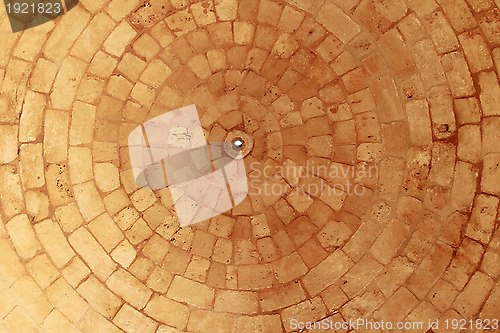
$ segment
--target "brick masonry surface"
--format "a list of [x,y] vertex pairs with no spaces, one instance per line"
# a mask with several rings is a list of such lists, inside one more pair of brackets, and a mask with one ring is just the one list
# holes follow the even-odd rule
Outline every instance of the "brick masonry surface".
[[[0,13],[0,332],[122,332],[260,333],[293,332],[291,321],[347,320],[404,321],[500,319],[500,204],[500,0],[492,0],[134,0],[81,0],[75,8],[53,21],[19,33],[11,33],[7,13]],[[167,111],[195,103],[208,142],[242,137],[247,148],[245,160],[249,182],[256,181],[258,189],[280,188],[281,192],[251,192],[241,204],[220,216],[180,229],[169,189],[153,190],[136,187],[127,148],[127,136],[139,125]],[[405,332],[460,332],[444,326],[430,330],[426,327]],[[377,171],[368,175],[353,172],[360,169]],[[481,332],[477,326],[461,332]],[[346,185],[358,185],[354,194]]]

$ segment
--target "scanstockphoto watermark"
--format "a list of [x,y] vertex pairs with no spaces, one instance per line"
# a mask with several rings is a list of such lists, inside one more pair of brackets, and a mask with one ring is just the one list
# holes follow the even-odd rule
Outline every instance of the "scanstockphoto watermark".
[[500,328],[500,323],[498,318],[494,318],[490,319],[486,318],[468,319],[429,319],[426,321],[403,321],[395,322],[380,320],[382,321],[373,321],[361,318],[353,320],[343,321],[336,321],[326,318],[322,320],[313,322],[311,321],[300,321],[294,318],[289,321],[289,327],[293,330],[301,330],[305,329],[310,330],[344,330],[348,331],[355,330],[360,331],[373,330],[382,331],[403,330],[406,332],[419,332],[431,330],[435,331],[439,330],[443,330],[447,332],[451,330],[472,331],[492,331]]
[[403,322],[377,321],[371,321],[362,319],[343,321],[334,321],[327,318],[316,322],[305,322],[295,319],[291,319],[289,323],[291,330],[301,330],[305,329],[310,330],[363,330],[380,330],[385,331],[397,329],[397,330],[418,331],[422,330],[427,325],[423,322]]
[[378,179],[379,169],[377,165],[361,165],[353,166],[335,163],[328,165],[319,165],[309,161],[303,166],[299,166],[294,164],[274,165],[264,165],[258,162],[253,162],[249,165],[250,171],[248,175],[249,181],[249,194],[254,195],[269,195],[278,196],[286,193],[307,194],[313,196],[317,196],[343,193],[349,196],[362,196],[366,194],[367,188],[365,184],[374,179]]

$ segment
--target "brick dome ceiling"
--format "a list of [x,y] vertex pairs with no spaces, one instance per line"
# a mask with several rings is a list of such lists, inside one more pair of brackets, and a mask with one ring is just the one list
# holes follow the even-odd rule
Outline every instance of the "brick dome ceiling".
[[[62,17],[23,32],[11,33],[6,13],[0,15],[0,237],[0,332],[293,332],[293,322],[368,320],[376,322],[424,322],[423,332],[451,332],[426,328],[428,320],[495,319],[500,312],[500,234],[498,230],[500,187],[500,15],[498,0],[239,0],[190,1],[84,0]],[[200,223],[181,228],[170,190],[139,188],[134,180],[128,147],[128,137],[135,128],[162,113],[195,104],[207,142],[236,142],[242,146],[249,187],[248,197],[228,212]]]

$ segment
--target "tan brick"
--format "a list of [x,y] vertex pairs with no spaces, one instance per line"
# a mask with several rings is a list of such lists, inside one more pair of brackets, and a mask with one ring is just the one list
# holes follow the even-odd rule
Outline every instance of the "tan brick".
[[10,291],[15,296],[18,303],[29,316],[39,325],[40,325],[53,308],[53,306],[44,295],[42,290],[29,275],[21,277],[11,288]]
[[151,297],[152,291],[147,288],[144,284],[128,272],[123,269],[119,269],[109,277],[106,282],[107,286],[115,293],[120,296],[128,303],[139,309],[143,308]]
[[66,238],[58,225],[50,219],[48,219],[35,225],[34,228],[38,237],[46,252],[57,267],[60,268],[67,264],[75,254],[66,239]]
[[459,124],[478,123],[480,122],[482,112],[477,99],[473,97],[469,98],[457,99],[454,101],[456,117]]
[[238,266],[237,271],[237,278],[238,288],[243,289],[248,289],[252,290],[265,288],[269,288],[273,283],[272,270],[270,266],[266,265],[246,265],[242,266]]
[[29,219],[35,221],[39,221],[49,216],[49,199],[47,195],[43,192],[39,190],[30,190],[25,193],[26,208]]
[[486,73],[479,73],[479,82],[481,89],[480,100],[482,109],[485,116],[496,116],[500,115],[500,111],[498,108],[500,101],[500,87],[497,75],[493,72]]
[[500,71],[500,47],[498,47],[494,49],[493,48],[492,55],[494,59],[495,65],[498,74]]
[[331,254],[317,266],[312,269],[306,274],[302,280],[306,288],[311,295],[316,295],[328,286],[332,284],[350,269],[354,264],[352,260],[341,251],[338,250]]
[[156,266],[147,280],[147,286],[157,292],[161,293],[165,293],[168,289],[173,278],[173,274],[169,270],[160,268]]
[[432,152],[432,156],[430,172],[428,177],[429,181],[444,187],[448,187],[452,185],[454,171],[456,159],[456,146],[453,144],[448,144],[444,143],[436,142],[433,147]]
[[458,296],[453,304],[453,308],[466,318],[470,318],[472,316],[477,313],[489,294],[494,285],[494,281],[489,277],[483,273],[479,272],[476,272],[464,289]]
[[[19,140],[22,142],[30,142],[36,140],[42,131],[43,113],[46,103],[45,97],[44,95],[28,91],[25,97],[20,120],[19,131]],[[4,151],[1,156],[8,159],[9,155],[8,150],[4,150],[9,148],[9,130],[5,127],[6,136],[4,140],[6,141],[5,146],[3,147]],[[12,131],[14,127],[11,127],[10,131]]]
[[222,69],[227,68],[226,55],[223,49],[215,49],[213,50],[209,50],[207,53],[207,57],[209,64],[209,65],[214,72]]
[[112,250],[124,237],[120,229],[116,225],[110,216],[106,212],[90,222],[88,225],[88,229],[94,236],[97,240],[103,247],[108,252]]
[[86,221],[90,221],[99,215],[104,211],[104,205],[96,188],[94,183],[90,181],[85,183],[75,185],[74,189],[75,193],[76,200],[83,217]]
[[49,301],[64,315],[73,322],[76,322],[80,320],[88,309],[88,306],[84,299],[79,296],[67,282],[62,278],[60,278],[46,289],[46,294]]
[[109,192],[118,188],[120,184],[118,167],[111,163],[96,163],[94,166],[94,171],[95,179],[97,186],[101,191],[105,192]]
[[401,35],[396,29],[392,29],[379,38],[378,42],[384,55],[389,63],[388,64],[389,68],[394,71],[397,75],[401,75],[410,74],[416,71],[416,67],[414,62],[413,62],[411,54],[405,44]]
[[296,253],[292,253],[292,254],[282,258],[283,259],[278,260],[273,263],[274,270],[278,280],[281,283],[286,283],[296,279],[305,274],[308,270],[307,266],[305,265],[300,256]]
[[88,231],[82,227],[74,232],[69,237],[69,241],[73,248],[80,254],[82,258],[88,265],[99,279],[104,280],[109,277],[114,270],[116,265]]
[[116,2],[110,2],[106,7],[106,12],[116,21],[120,21],[125,18],[124,17],[130,13],[135,9],[136,9],[139,4],[139,0],[130,0],[132,1],[127,1],[118,5]]
[[137,220],[136,220],[131,228],[126,231],[126,236],[133,245],[136,245],[148,238],[153,234],[153,232],[142,218],[141,218]]
[[[111,76],[106,86],[106,92],[111,96],[121,101],[127,100],[129,94],[133,86],[134,85],[125,78],[126,77],[120,76],[115,75]],[[101,100],[101,104],[102,102],[104,100]],[[112,111],[116,112],[115,110]]]
[[362,291],[383,269],[383,266],[370,256],[364,256],[361,260],[354,265],[341,279],[342,283],[342,290],[351,298]]
[[481,244],[466,237],[461,244],[451,263],[443,276],[443,278],[455,286],[458,290],[462,290],[469,280],[472,275],[476,272],[478,266],[478,262],[484,252],[484,250]]
[[405,225],[405,224],[398,220],[392,220],[382,232],[375,242],[370,251],[374,257],[376,259],[384,265],[388,265],[396,254],[398,249],[404,242],[410,230],[409,226]]
[[90,61],[99,48],[115,27],[115,24],[109,16],[101,12],[96,15],[88,24],[73,46],[70,53],[86,61]]
[[451,304],[459,292],[455,287],[449,283],[441,279],[434,285],[434,286],[429,293],[426,299],[433,304],[438,310],[443,311],[449,308]]
[[146,67],[147,66],[146,62],[129,52],[126,52],[122,57],[118,65],[117,69],[124,74],[127,79],[133,82],[138,80],[141,74]]
[[414,309],[405,319],[411,322],[424,322],[430,318],[437,318],[440,316],[441,312],[437,310],[434,306],[434,305],[429,302],[424,301],[419,304],[419,306]]
[[78,7],[73,8],[71,12],[61,20],[60,24],[57,24],[44,45],[43,54],[49,59],[58,62],[62,60],[65,55],[67,55],[70,48],[88,23],[90,14],[82,8],[77,6]]
[[38,330],[38,326],[30,317],[28,313],[21,307],[17,306],[4,318],[0,324],[0,329],[7,332],[13,332],[36,331]]
[[74,105],[72,110],[71,119],[71,127],[69,133],[69,143],[72,145],[77,145],[89,143],[91,142],[93,135],[93,130],[95,118],[96,111],[96,107],[92,105],[83,103],[77,101]]
[[296,51],[299,46],[299,43],[294,37],[287,33],[282,33],[278,38],[276,42],[273,47],[272,51],[282,58],[290,58],[295,51]]
[[321,293],[321,297],[323,301],[331,312],[340,308],[344,304],[348,301],[348,297],[342,290],[339,286],[333,285],[327,288]]
[[71,203],[65,206],[58,207],[55,212],[55,216],[62,228],[66,232],[71,232],[75,230],[83,224],[83,219],[80,213],[76,204],[75,203]]
[[124,267],[129,267],[135,258],[137,254],[137,253],[133,246],[127,241],[129,240],[124,240],[115,248],[111,254],[112,259]]
[[495,195],[500,196],[500,183],[499,179],[500,173],[500,153],[490,153],[492,154],[487,154],[484,158],[483,168],[481,182],[481,188],[484,192]]
[[166,47],[170,44],[175,40],[175,36],[173,32],[172,33],[165,22],[165,21],[161,21],[159,22],[153,26],[150,32],[153,38],[154,38],[159,42],[162,47]]
[[153,88],[139,82],[135,84],[134,88],[132,89],[131,96],[134,101],[136,101],[143,106],[150,107],[153,102],[154,98],[154,92]]
[[43,324],[42,329],[49,331],[56,331],[61,332],[76,333],[80,332],[61,312],[57,310],[53,310],[46,318]]
[[67,112],[62,111],[48,110],[45,115],[44,126],[44,156],[47,162],[55,163],[65,161],[67,158],[68,134],[69,128],[69,116]]
[[96,103],[102,94],[104,89],[105,81],[97,77],[93,76],[87,74],[83,77],[76,94],[76,99],[82,101],[86,103]]
[[194,255],[188,266],[184,275],[186,278],[194,280],[203,283],[205,280],[207,272],[209,269],[210,265],[210,261],[207,259],[195,256]]
[[19,215],[11,219],[6,225],[6,229],[18,254],[23,258],[26,259],[32,258],[35,254],[40,248],[40,245],[36,237],[30,222],[26,214],[22,214],[24,215]]
[[428,98],[432,123],[432,129],[435,136],[440,139],[446,138],[451,136],[457,131],[455,117],[453,111],[453,99],[448,88],[434,87],[431,91]]
[[442,11],[438,10],[433,13],[430,17],[424,19],[424,23],[425,23],[429,31],[438,52],[441,54],[453,51],[457,49],[459,45],[458,40],[454,31]]
[[459,36],[459,40],[464,50],[466,58],[468,62],[471,72],[474,73],[491,68],[493,65],[493,63],[488,47],[481,34],[478,30],[466,32]]
[[104,40],[103,46],[104,50],[110,54],[118,57],[122,55],[125,49],[137,34],[133,28],[125,21],[122,21],[113,31],[105,41]]
[[[466,125],[461,127],[458,132],[458,138],[457,157],[462,160],[471,163],[478,163],[481,158],[481,134],[480,127],[476,125]],[[483,176],[484,178],[484,171]]]
[[216,241],[212,258],[214,261],[227,264],[231,263],[233,249],[232,251],[233,246],[232,242],[229,240],[224,239],[220,239]]
[[194,306],[204,308],[210,308],[214,299],[214,290],[204,285],[194,281],[178,276],[176,276],[173,280],[168,292],[167,296],[173,299],[181,302],[185,302]]
[[94,276],[90,276],[87,280],[82,283],[76,290],[87,302],[90,306],[96,310],[105,317],[109,319],[113,318],[122,304],[122,300],[114,294],[102,283],[96,278]]
[[482,144],[483,154],[487,154],[491,152],[500,152],[500,117],[489,117],[483,119],[482,124]]
[[62,62],[60,70],[56,76],[50,97],[52,103],[52,107],[57,109],[68,110],[70,109],[77,91],[78,85],[83,76],[87,64],[79,59],[72,57],[66,57]]
[[284,308],[297,303],[305,299],[306,295],[300,284],[293,282],[292,283],[281,285],[278,287],[265,290],[259,292],[260,302],[261,307],[263,311],[271,311],[279,309]]
[[234,20],[236,17],[238,6],[237,0],[217,0],[215,3],[215,7],[216,13],[219,19],[223,21],[232,20]]
[[249,317],[243,316],[238,318],[237,327],[236,333],[252,333],[256,332],[261,333],[268,333],[277,332],[282,330],[281,325],[280,317],[277,315],[261,315]]
[[65,267],[61,271],[61,273],[69,284],[74,288],[76,288],[91,272],[89,268],[86,265],[79,257],[75,256],[73,260]]
[[108,78],[112,73],[116,67],[118,61],[113,57],[106,53],[101,51],[97,51],[92,60],[88,69],[89,73],[96,76],[100,78]]
[[195,29],[196,29],[196,25],[193,16],[189,13],[187,9],[186,10],[182,10],[173,15],[168,16],[166,20],[167,24],[174,33],[178,36],[182,36]]
[[160,60],[155,59],[150,62],[144,71],[140,78],[143,82],[153,87],[159,87],[168,77],[172,72],[170,68],[166,64]]
[[411,291],[418,297],[421,299],[426,295],[444,272],[447,266],[449,265],[453,255],[453,248],[443,243],[437,243],[432,249],[430,253],[426,256],[409,279],[406,284]]
[[157,264],[161,263],[168,251],[169,245],[167,241],[160,236],[155,234],[150,238],[144,246],[142,250],[145,256],[152,260]]
[[378,319],[382,319],[389,321],[394,321],[401,320],[407,316],[410,312],[418,303],[417,298],[409,291],[405,287],[401,287],[389,298],[379,310],[375,313],[374,318]]
[[[383,230],[384,224],[379,221],[374,220],[370,219],[363,222],[358,229],[349,240],[343,249],[348,256],[356,261],[360,259],[369,249],[373,244],[378,236]],[[350,264],[350,260],[347,260],[347,263]]]
[[473,95],[475,92],[474,84],[465,58],[463,54],[458,52],[455,52],[444,55],[441,60],[449,83],[450,83],[451,91],[454,97],[458,98]]
[[495,226],[495,220],[498,211],[499,199],[495,197],[481,194],[475,198],[472,214],[466,229],[465,235],[475,240],[484,244],[488,244],[492,236]]
[[410,260],[415,261],[422,260],[430,250],[430,242],[428,239],[438,231],[442,222],[440,217],[430,212],[426,211],[422,217],[421,221],[418,225],[416,231],[412,235],[409,241],[405,247],[403,251],[404,253]]
[[[70,183],[68,172],[68,167],[64,164],[49,164],[45,173],[45,178],[47,190],[49,197],[50,201],[54,206],[58,206],[66,204],[72,201],[73,196],[73,192]],[[14,193],[11,193],[10,197],[13,197]]]
[[393,79],[388,76],[383,76],[375,79],[371,87],[374,97],[376,103],[379,108],[379,118],[380,122],[385,123],[396,121],[402,121],[404,118],[404,114],[397,88]]
[[465,0],[437,0],[443,9],[445,14],[453,27],[458,33],[462,33],[463,31],[468,30],[477,26],[477,22],[473,14],[469,8]]
[[199,26],[203,26],[216,22],[216,19],[214,7],[212,3],[211,3],[207,6],[201,4],[203,3],[198,3],[190,6],[191,12],[193,13],[193,17],[195,21]]
[[317,21],[322,24],[331,32],[344,43],[346,43],[356,36],[360,31],[360,27],[356,23],[337,7],[333,4],[329,3],[325,3],[321,8],[318,14]]
[[429,111],[429,106],[425,100],[418,100],[407,103],[406,108],[406,115],[407,113],[411,141],[414,145],[423,146],[429,145],[432,141],[431,121]]
[[79,325],[79,329],[84,333],[90,333],[96,331],[108,332],[113,333],[118,333],[123,332],[109,321],[95,311],[91,310],[86,313],[84,317],[81,321]]
[[380,275],[373,281],[372,286],[383,293],[383,295],[387,297],[393,294],[404,282],[412,273],[415,269],[414,264],[410,262],[407,258],[401,257],[396,257],[390,262],[384,270],[382,274]]
[[206,332],[207,328],[216,332],[229,332],[233,331],[236,326],[236,316],[232,314],[226,313],[220,313],[208,311],[200,310],[198,311],[193,311],[190,316],[188,325],[187,327],[188,331],[195,333],[202,333]]
[[253,292],[225,290],[222,290],[216,294],[214,309],[215,311],[235,313],[252,314],[257,313],[258,307],[257,293]]
[[422,23],[419,19],[416,14],[410,14],[401,20],[398,24],[398,28],[401,33],[405,39],[410,45],[414,44],[425,36],[425,29]]
[[343,246],[347,241],[352,234],[352,230],[343,222],[333,221],[329,221],[317,235],[318,240],[323,247],[327,250],[333,250]]
[[73,184],[87,182],[93,178],[92,157],[90,149],[83,147],[70,147],[68,153],[68,159],[70,171],[70,179]]
[[285,329],[288,332],[292,330],[291,320],[294,319],[300,322],[313,322],[318,321],[326,315],[327,311],[326,307],[319,296],[292,306],[282,311],[282,322]]
[[2,135],[0,143],[0,163],[4,164],[11,162],[18,157],[18,146],[17,142],[18,126],[0,125],[0,131]]
[[181,329],[185,328],[188,321],[189,309],[186,305],[181,304],[171,300],[163,296],[159,295],[154,295],[151,299],[144,310],[147,315],[158,321],[167,323],[171,326]]
[[[58,69],[57,65],[43,58],[39,58],[36,64],[29,81],[29,85],[32,90],[38,92],[45,93],[49,92],[55,77]],[[33,92],[27,92],[27,94],[33,94]]]
[[95,161],[98,162],[112,161],[113,160],[119,155],[117,143],[109,142],[104,142],[94,141],[93,146],[93,156]]
[[13,284],[19,277],[25,273],[24,265],[20,261],[18,256],[11,245],[11,241],[5,238],[0,238],[0,250],[2,254],[0,257],[0,267],[3,273],[1,277],[0,282],[3,285],[9,286]]
[[140,332],[149,333],[160,332],[155,330],[158,326],[158,323],[147,317],[143,314],[139,312],[129,305],[125,304],[119,311],[113,319],[113,323],[123,330],[128,333]]
[[430,88],[428,87],[438,86],[444,84],[446,80],[445,74],[438,55],[431,40],[426,39],[416,43],[413,49],[413,53],[417,67],[421,76],[425,87]]
[[463,214],[458,212],[454,212],[447,217],[445,221],[445,226],[442,232],[440,239],[449,245],[456,246],[460,245],[461,239],[461,235],[465,225],[467,222],[467,217]]

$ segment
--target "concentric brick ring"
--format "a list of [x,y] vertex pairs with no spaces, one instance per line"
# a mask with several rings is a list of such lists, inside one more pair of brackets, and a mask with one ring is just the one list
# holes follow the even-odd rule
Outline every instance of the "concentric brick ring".
[[[302,322],[324,320],[427,321],[431,319],[493,319],[498,312],[499,288],[499,145],[499,10],[493,0],[347,1],[335,6],[332,2],[219,0],[190,3],[83,3],[58,20],[22,33],[9,35],[0,52],[0,138],[1,215],[0,232],[0,294],[9,300],[4,310],[0,309],[0,326],[4,331],[44,329],[48,331],[203,332],[291,332],[292,318]],[[228,133],[247,132],[255,144],[245,159],[251,186],[248,198],[229,212],[193,226],[180,228],[169,189],[154,191],[138,188],[131,174],[126,137],[134,128],[162,113],[195,103],[208,141],[224,141]],[[0,21],[4,30],[9,28],[5,15]]]

